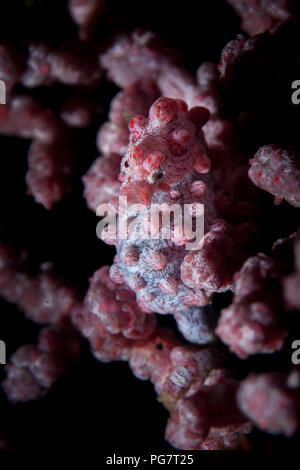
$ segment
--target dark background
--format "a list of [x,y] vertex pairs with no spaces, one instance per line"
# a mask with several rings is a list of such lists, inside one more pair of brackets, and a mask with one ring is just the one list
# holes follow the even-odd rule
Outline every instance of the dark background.
[[[163,439],[168,414],[158,402],[152,384],[136,380],[126,363],[101,364],[92,357],[86,343],[79,363],[70,368],[69,374],[58,381],[45,398],[39,401],[13,406],[0,394],[0,430],[5,433],[12,448],[21,449],[96,448],[101,456],[114,452],[133,455],[150,450],[157,452],[174,451]],[[1,224],[4,236],[17,248],[28,248],[33,266],[45,260],[53,260],[58,274],[79,287],[82,292],[86,289],[89,276],[102,265],[111,263],[114,251],[96,238],[95,230],[98,219],[87,207],[82,195],[81,178],[98,154],[95,144],[96,133],[100,125],[106,118],[110,100],[118,90],[112,85],[103,84],[99,90],[102,109],[89,130],[75,131],[76,155],[73,178],[73,192],[49,212],[25,195],[26,152],[30,143],[24,140],[5,137],[0,138],[1,165],[0,170]],[[174,2],[167,0],[145,2],[108,0],[109,7],[99,25],[97,36],[99,42],[103,42],[116,31],[142,26],[161,35],[167,44],[183,53],[187,68],[194,72],[204,60],[218,61],[223,46],[239,32],[239,19],[223,0]],[[0,21],[1,39],[41,39],[57,45],[75,38],[77,31],[66,10],[66,2],[61,0],[41,0],[23,1],[12,0],[1,2]],[[39,327],[26,321],[23,316],[14,306],[0,300],[0,338],[6,342],[8,356],[23,343],[35,343]],[[278,369],[288,361],[289,349],[279,354],[243,362],[232,357],[232,366],[237,376],[244,377],[249,369],[263,370]],[[274,241],[278,235],[288,235],[297,221],[287,205],[265,214],[269,234]],[[280,437],[272,438],[254,433],[251,438],[257,448],[266,449],[271,443],[283,450],[297,446],[298,435],[288,441]],[[54,109],[64,92],[63,86],[57,86],[51,91],[34,91],[45,95]],[[220,306],[230,299],[221,297],[215,301]],[[172,324],[172,318],[160,321]],[[0,379],[4,377],[4,371],[0,369]]]

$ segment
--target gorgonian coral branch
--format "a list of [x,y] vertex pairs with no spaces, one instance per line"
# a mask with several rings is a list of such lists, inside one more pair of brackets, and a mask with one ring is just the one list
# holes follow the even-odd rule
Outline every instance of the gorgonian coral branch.
[[292,150],[286,149],[278,145],[273,144],[262,146],[250,161],[249,177],[255,185],[275,196],[275,202],[279,203],[283,199],[295,207],[300,208],[300,162],[299,155]]
[[284,272],[279,262],[261,253],[256,256],[248,259],[241,269],[235,276],[235,282],[234,289],[235,295],[233,303],[222,311],[216,332],[221,339],[240,357],[244,358],[251,354],[268,353],[281,349],[287,333],[286,326],[286,319],[283,313],[284,305],[281,287],[281,277]]
[[103,72],[98,61],[98,49],[94,45],[76,40],[65,44],[56,49],[51,48],[48,44],[42,41],[29,41],[23,45],[14,48],[5,42],[0,43],[0,77],[5,83],[9,92],[18,83],[27,88],[34,88],[42,86],[49,86],[58,81],[66,85],[93,86],[98,84]]
[[107,70],[109,78],[122,88],[130,85],[140,78],[151,78],[157,85],[161,95],[186,101],[189,106],[207,106],[210,111],[214,114],[220,111],[221,102],[217,82],[218,73],[215,65],[202,66],[199,70],[198,77],[198,84],[195,77],[184,69],[181,58],[177,52],[167,47],[159,37],[152,32],[141,30],[136,30],[131,34],[127,34],[119,35],[106,52],[100,55],[100,61],[103,68]]
[[242,382],[239,388],[237,398],[240,409],[259,429],[272,434],[283,434],[290,437],[295,431],[298,425],[298,415],[300,407],[299,394],[300,380],[299,373],[296,369],[288,373],[270,373],[252,374]]
[[[286,287],[293,278],[291,261],[294,241],[296,245],[299,235],[299,231],[290,236],[276,241],[273,246],[272,254],[268,256],[262,253],[250,258],[245,262],[240,271],[235,274],[233,290],[235,295],[232,304],[221,311],[221,315],[217,326],[216,333],[229,347],[235,353],[241,358],[245,358],[249,355],[263,353],[270,353],[281,349],[288,333],[290,316],[287,308]],[[297,296],[297,291],[293,289],[289,293]],[[295,261],[297,267],[297,257]]]
[[9,99],[8,103],[1,108],[0,134],[33,139],[28,154],[28,170],[26,178],[29,194],[32,194],[36,201],[44,206],[45,208],[50,209],[56,202],[60,201],[64,194],[70,191],[70,186],[72,162],[72,144],[67,130],[61,120],[55,116],[53,112],[49,109],[41,109],[37,102],[33,98],[25,96],[14,96]]
[[272,31],[281,23],[290,19],[293,15],[293,11],[296,3],[292,0],[226,0],[229,5],[232,6],[237,13],[241,18],[241,28],[252,36],[268,31]]
[[[183,449],[228,448],[242,448],[246,445],[245,434],[249,432],[251,427],[237,409],[235,403],[236,382],[227,378],[225,372],[218,371],[224,360],[223,355],[213,348],[200,349],[195,347],[181,344],[170,331],[156,327],[155,317],[151,314],[146,314],[141,311],[135,301],[135,295],[126,286],[114,283],[108,276],[108,267],[103,267],[93,275],[83,308],[75,309],[73,315],[74,323],[90,342],[93,354],[102,361],[127,360],[133,372],[138,378],[151,381],[154,385],[158,398],[172,414],[166,433],[166,438],[175,446]],[[221,405],[222,399],[229,400],[230,406],[227,418],[217,418],[219,413],[203,406],[202,414],[196,406],[190,410],[189,419],[182,428],[175,424],[178,408],[186,406],[186,401],[190,401],[189,394],[193,395],[192,390],[197,390],[197,397],[199,397],[201,386],[213,398],[217,393]],[[218,383],[215,389],[209,387]],[[196,426],[198,433],[193,432]]]
[[93,35],[94,29],[105,7],[105,0],[68,0],[68,6],[71,16],[73,20],[77,25],[79,29],[79,37],[83,40],[89,39]]
[[300,308],[300,234],[295,236],[294,243],[294,273],[291,274],[284,279],[284,285],[283,283],[285,300],[290,308]]
[[10,247],[3,242],[0,242],[0,293],[3,298],[9,302],[17,305],[27,318],[40,324],[69,322],[70,313],[77,303],[81,300],[77,290],[72,287],[67,285],[63,280],[56,277],[53,272],[51,264],[45,264],[41,266],[41,271],[35,276],[29,273],[24,262],[14,254]]
[[80,351],[80,341],[79,336],[73,327],[65,327],[58,325],[51,325],[43,328],[40,333],[37,345],[26,345],[22,346],[10,357],[10,362],[5,368],[8,377],[2,382],[2,388],[9,399],[12,403],[25,402],[40,398],[46,394],[59,377],[66,373],[66,368],[78,359]]
[[148,315],[143,312],[136,303],[135,294],[125,285],[117,284],[109,278],[109,268],[105,266],[96,271],[90,281],[90,286],[85,298],[83,306],[79,305],[74,310],[72,314],[73,322],[82,334],[89,339],[93,352],[98,359],[107,362],[113,360],[127,360],[129,350],[134,341],[146,338],[150,336],[156,327],[156,319],[154,315]]

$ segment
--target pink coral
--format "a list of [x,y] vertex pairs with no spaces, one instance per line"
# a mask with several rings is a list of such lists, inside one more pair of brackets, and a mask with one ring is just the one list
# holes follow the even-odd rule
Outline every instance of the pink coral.
[[242,29],[252,36],[262,33],[266,31],[271,31],[282,22],[286,21],[292,17],[295,4],[296,3],[292,0],[226,0],[240,16],[242,21],[241,26]]
[[147,116],[150,107],[158,96],[158,91],[154,82],[148,78],[143,80],[138,80],[128,86],[113,99],[110,106],[109,121],[103,125],[101,127],[97,137],[97,143],[100,152],[105,154],[112,153],[117,153],[121,155],[125,153],[127,149],[129,141],[129,134],[128,125],[131,118],[137,115]]
[[198,74],[198,83],[193,75],[186,71],[182,65],[182,60],[177,52],[167,47],[159,37],[151,32],[138,29],[131,34],[127,34],[119,35],[114,42],[105,53],[100,55],[101,66],[108,71],[109,78],[122,88],[134,83],[138,78],[150,78],[155,81],[161,94],[167,97],[184,100],[190,107],[195,106],[207,106],[210,111],[214,114],[220,111],[221,103],[217,83],[218,72],[210,66],[205,66],[199,69]]
[[274,144],[261,147],[255,155],[250,161],[251,167],[249,171],[249,176],[252,182],[257,186],[267,191],[275,196],[275,202],[279,203],[283,198],[295,207],[300,207],[300,175],[299,156],[293,151]]
[[248,418],[262,430],[273,434],[277,434],[281,433],[290,436],[294,433],[298,425],[299,399],[299,392],[300,380],[298,371],[295,370],[288,373],[272,373],[252,374],[242,382],[239,388],[237,398],[240,409]]
[[[85,301],[84,310],[74,310],[74,321],[84,335],[89,339],[94,355],[102,361],[121,360],[128,360],[133,373],[140,379],[152,381],[159,399],[165,406],[170,411],[183,407],[193,390],[200,394],[199,389],[205,384],[204,391],[211,392],[210,386],[218,382],[217,392],[221,403],[223,399],[230,400],[231,406],[227,418],[217,419],[218,412],[207,417],[213,424],[211,430],[203,428],[202,441],[196,435],[190,442],[179,439],[182,428],[175,431],[171,424],[175,418],[173,414],[166,433],[166,437],[175,446],[186,449],[200,449],[206,446],[215,449],[224,447],[231,448],[242,448],[246,445],[242,438],[245,434],[249,432],[251,427],[236,408],[234,399],[235,395],[236,385],[235,381],[227,381],[225,371],[221,373],[217,369],[222,364],[224,357],[214,348],[198,349],[194,347],[181,345],[171,332],[155,327],[154,317],[148,314],[143,314],[134,302],[134,295],[124,286],[118,286],[109,279],[106,268],[101,268],[93,277]],[[202,421],[199,416],[199,409],[190,410],[190,415],[198,427],[202,426]],[[128,313],[132,320],[128,321]],[[114,310],[115,314],[111,315]]]
[[285,299],[289,307],[294,308],[300,308],[300,288],[299,290],[300,284],[300,233],[294,238],[294,264],[295,272],[286,277],[283,282],[284,292]]
[[15,403],[38,399],[46,394],[48,390],[60,376],[66,372],[66,367],[77,360],[80,352],[80,343],[78,335],[74,329],[63,327],[57,325],[43,328],[40,333],[37,346],[31,345],[25,345],[19,348],[12,356],[10,360],[10,364],[6,366],[7,378],[3,381],[2,386],[6,394],[11,402]]
[[235,295],[233,303],[222,311],[216,331],[217,335],[240,357],[244,358],[252,354],[272,352],[281,349],[286,335],[286,320],[282,314],[283,306],[283,301],[280,282],[283,271],[279,262],[262,254],[248,259],[241,269],[235,276],[235,282],[234,289]]
[[68,135],[68,132],[64,125],[54,114],[50,109],[41,109],[37,102],[32,98],[25,96],[15,96],[10,98],[8,104],[1,110],[0,129],[0,133],[34,140],[33,141],[28,153],[28,171],[26,177],[29,193],[32,194],[36,201],[48,209],[52,208],[54,204],[61,200],[65,193],[70,192],[71,186],[71,173],[73,157],[72,154],[72,144]]
[[14,303],[25,313],[26,317],[40,324],[50,323],[63,323],[68,320],[71,311],[80,300],[77,290],[65,284],[62,279],[57,278],[53,273],[52,266],[46,263],[42,265],[40,273],[35,277],[27,271],[26,264],[13,253],[9,246],[1,242],[0,247],[0,295],[9,302]]
[[95,272],[90,282],[90,287],[85,298],[84,307],[79,306],[74,310],[72,314],[75,325],[78,327],[82,334],[90,339],[93,351],[96,357],[104,361],[118,360],[124,360],[128,358],[128,351],[134,340],[149,337],[154,330],[156,325],[156,321],[155,316],[146,314],[142,312],[136,303],[135,294],[126,286],[117,284],[111,280],[108,274],[108,267],[106,266]]
[[88,172],[84,175],[83,180],[85,186],[84,195],[89,208],[96,212],[97,208],[100,204],[108,203],[112,199],[117,198],[119,194],[121,183],[118,178],[120,171],[120,156],[117,154],[109,154],[96,158]]
[[[221,370],[213,370],[208,376],[203,384],[197,384],[179,403],[172,413],[166,431],[166,437],[173,446],[192,450],[214,450],[239,449],[245,447],[245,434],[251,430],[251,426],[238,409],[235,400],[238,382],[226,377],[226,373]],[[224,401],[227,405],[224,411]]]
[[74,21],[79,28],[79,37],[84,40],[90,37],[93,33],[98,20],[102,13],[105,7],[105,0],[68,0],[68,7],[71,15]]
[[0,61],[3,60],[2,77],[8,84],[9,92],[18,82],[28,88],[34,88],[42,85],[47,86],[51,85],[56,81],[69,85],[92,86],[98,83],[102,75],[102,70],[98,61],[98,49],[92,44],[76,40],[65,44],[56,49],[51,48],[48,44],[42,41],[27,41],[25,59],[18,51],[3,41],[0,48]]

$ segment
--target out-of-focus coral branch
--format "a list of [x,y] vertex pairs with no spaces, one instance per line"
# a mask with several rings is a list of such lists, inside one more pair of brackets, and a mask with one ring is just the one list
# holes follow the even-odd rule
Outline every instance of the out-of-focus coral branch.
[[249,172],[249,177],[254,184],[275,196],[275,202],[278,203],[284,199],[295,207],[300,208],[300,156],[291,150],[283,148],[275,144],[262,146],[250,161],[251,166]]
[[[216,331],[217,335],[241,358],[245,358],[252,354],[265,353],[270,353],[281,349],[288,332],[289,317],[286,306],[284,287],[283,283],[288,281],[291,277],[285,277],[293,268],[288,264],[291,257],[286,254],[292,252],[293,240],[300,236],[296,233],[289,237],[278,240],[273,247],[273,252],[271,256],[267,256],[261,253],[247,260],[240,271],[235,274],[233,288],[235,295],[232,304],[228,307],[222,310]],[[290,290],[290,296],[295,291]]]
[[296,369],[288,373],[270,373],[252,374],[241,383],[237,395],[237,400],[241,411],[261,430],[273,434],[283,434],[289,437],[294,433],[298,425],[298,415],[300,408],[299,392],[300,384],[300,378],[299,373]]
[[83,40],[90,39],[93,34],[98,21],[105,7],[106,0],[68,0],[68,7],[73,20],[79,29],[79,37]]
[[76,289],[70,286],[67,286],[65,282],[54,275],[51,264],[46,263],[41,266],[41,271],[35,276],[30,274],[26,268],[26,264],[15,255],[8,245],[1,241],[0,246],[0,295],[9,302],[17,305],[27,318],[41,324],[69,322],[70,312],[81,299]]
[[206,106],[213,115],[220,112],[221,101],[218,86],[218,72],[216,66],[210,63],[201,66],[198,72],[197,79],[184,69],[181,58],[177,52],[167,47],[159,37],[151,32],[138,29],[131,34],[119,35],[111,46],[100,57],[101,66],[107,70],[109,78],[122,88],[126,87],[141,78],[151,78],[157,85],[161,95],[186,101],[189,106]]
[[22,346],[14,353],[10,359],[10,363],[5,367],[7,373],[7,377],[2,383],[3,390],[12,403],[25,402],[40,398],[46,394],[59,377],[66,373],[66,367],[75,362],[79,356],[80,350],[80,341],[79,336],[73,327],[65,327],[58,325],[52,325],[43,328],[40,333],[37,345],[26,345]]
[[300,308],[300,233],[294,238],[294,273],[288,276],[284,279],[284,283],[283,285],[284,289],[284,293],[285,299],[289,308]]
[[241,18],[241,28],[250,35],[253,36],[268,31],[274,30],[278,25],[292,17],[295,4],[295,0],[226,0],[228,4],[232,7]]
[[[152,314],[146,314],[141,311],[135,301],[135,295],[126,286],[114,283],[108,276],[108,268],[104,267],[94,274],[82,308],[75,309],[73,314],[74,322],[82,333],[89,339],[94,356],[103,361],[120,360],[128,360],[133,373],[140,379],[149,380],[153,383],[159,399],[169,411],[174,410],[167,429],[166,437],[174,447],[185,449],[195,449],[244,448],[246,444],[245,434],[249,432],[251,427],[239,412],[235,404],[235,393],[237,384],[234,380],[226,378],[226,373],[219,369],[225,358],[214,348],[199,349],[193,346],[181,345],[171,332],[156,327],[155,318]],[[206,407],[206,402],[202,402],[202,413],[196,405],[189,408],[189,418],[182,427],[175,423],[178,410],[185,407],[195,393],[200,400],[201,389],[212,407]],[[221,404],[225,399],[229,410],[227,414],[213,409],[216,395]]]

